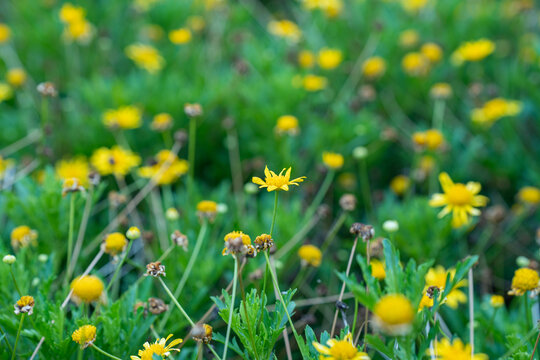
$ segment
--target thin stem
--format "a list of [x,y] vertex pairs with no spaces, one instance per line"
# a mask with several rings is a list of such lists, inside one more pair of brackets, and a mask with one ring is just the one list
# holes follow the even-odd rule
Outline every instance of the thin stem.
[[67,268],[68,270],[64,279],[64,288],[69,280],[69,269],[71,268],[71,264],[73,248],[73,241],[74,223],[75,201],[75,195],[71,193],[70,198],[69,220],[68,237],[68,241],[67,264]]
[[[368,320],[369,310],[367,306],[365,307],[364,318],[365,319],[364,326],[364,337],[363,348],[365,351],[366,347],[367,343],[366,344],[366,339],[368,332]],[[370,259],[370,242],[368,239],[366,242],[366,259],[369,269]],[[369,288],[366,282],[366,293],[369,293]]]
[[86,199],[85,206],[83,212],[81,223],[78,231],[77,238],[73,252],[72,261],[71,265],[68,269],[68,279],[71,278],[74,268],[74,264],[76,264],[79,256],[87,226],[91,211],[94,191],[94,187],[90,185]]
[[14,360],[16,355],[16,351],[22,328],[24,320],[26,314],[22,312],[19,327],[17,333],[16,338],[13,349],[11,360]]
[[274,228],[276,217],[277,212],[278,196],[279,193],[276,189],[275,194],[275,198],[273,211],[272,220],[270,231],[270,234],[268,235],[272,236]]
[[83,348],[82,350],[79,346],[77,356],[77,360],[82,360],[83,358]]
[[118,360],[122,360],[121,359],[113,355],[108,353],[100,348],[94,344],[91,344],[92,348],[99,352],[100,353],[112,359]]
[[134,241],[137,239],[133,239],[135,240],[130,240],[127,249],[125,250],[121,260],[118,264],[112,277],[105,291],[106,295],[115,281],[125,261],[128,256]]
[[237,259],[235,255],[233,255],[234,261],[233,288],[232,286],[231,301],[229,307],[229,317],[227,327],[225,342],[224,349],[222,357],[222,360],[226,360],[227,353],[232,321],[234,310],[234,305],[236,292],[236,288],[238,273],[238,263]]
[[531,308],[529,304],[528,293],[525,293],[523,296],[524,299],[525,315],[526,320],[527,328],[530,329],[534,326],[532,325],[531,312]]
[[355,305],[354,312],[353,325],[351,331],[351,337],[354,338],[354,334],[356,327],[357,323],[358,313],[359,304],[357,299],[355,296],[354,303],[354,307]]
[[331,184],[335,174],[335,170],[328,170],[328,171],[322,184],[313,201],[307,210],[304,217],[304,222],[312,218],[327,192]]
[[178,302],[170,290],[164,282],[161,277],[158,277],[158,279],[169,296],[173,302],[180,311],[188,321],[193,328],[195,325],[191,318],[189,316]]
[[534,356],[535,353],[540,339],[540,330],[539,333],[536,339],[532,354],[531,353],[531,357],[530,360],[533,360]]
[[188,195],[191,195],[194,179],[195,156],[196,146],[196,134],[197,126],[195,117],[190,117],[189,128],[189,135],[188,158],[189,166],[188,173],[189,171],[188,182]]
[[473,272],[471,267],[468,272],[468,278],[469,312],[469,338],[471,349],[471,358],[474,357],[474,346],[475,348],[474,341],[474,298],[473,287],[474,283],[473,282]]
[[246,321],[250,338],[253,348],[255,355],[255,359],[257,360],[260,358],[259,357],[255,340],[254,341],[253,330],[250,324],[249,314],[247,310],[245,291],[243,283],[243,276],[241,272],[240,272],[238,277],[238,281],[240,286],[242,301],[246,318]]
[[16,278],[13,271],[13,267],[11,264],[10,269],[10,271],[14,284],[15,287],[19,295],[19,296],[23,296],[23,295],[20,289],[16,280]]

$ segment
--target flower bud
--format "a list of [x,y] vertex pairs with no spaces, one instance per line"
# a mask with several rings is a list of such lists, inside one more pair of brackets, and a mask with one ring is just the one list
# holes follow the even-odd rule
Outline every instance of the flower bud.
[[141,236],[141,232],[140,231],[137,227],[133,226],[131,227],[130,227],[126,233],[126,237],[131,240],[134,240],[140,237]]
[[519,256],[518,258],[517,256],[516,262],[519,267],[528,267],[530,264],[530,260],[527,258],[523,256]]
[[5,255],[3,258],[3,262],[10,265],[14,263],[16,261],[16,257],[13,255]]
[[166,211],[166,219],[170,221],[174,221],[178,219],[179,217],[179,213],[177,209],[175,208],[168,208]]
[[359,160],[364,159],[368,156],[368,150],[367,148],[362,146],[358,146],[353,149],[353,156],[354,158]]
[[43,263],[47,262],[48,258],[48,255],[46,254],[39,254],[38,257],[38,261],[39,261]]
[[399,223],[395,220],[388,220],[384,222],[382,226],[384,231],[388,232],[389,233],[393,233],[399,230]]

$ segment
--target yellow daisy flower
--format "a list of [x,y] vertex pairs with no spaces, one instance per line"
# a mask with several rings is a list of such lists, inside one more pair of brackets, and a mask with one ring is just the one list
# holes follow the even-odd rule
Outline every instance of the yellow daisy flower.
[[92,345],[96,338],[96,327],[92,325],[85,325],[80,327],[72,333],[72,340],[80,345],[81,349],[87,348],[88,346]]
[[114,146],[109,149],[105,147],[99,148],[93,154],[90,161],[93,167],[102,175],[108,175],[112,174],[116,176],[122,177],[128,174],[131,168],[138,166],[141,161],[140,157],[129,150],[125,150],[118,146]]
[[339,340],[331,339],[327,341],[326,346],[316,342],[312,343],[315,348],[320,354],[320,360],[371,360],[367,353],[359,351],[354,345],[351,333],[348,333],[343,340]]
[[144,178],[152,178],[156,176],[155,180],[158,185],[171,184],[180,178],[180,177],[188,172],[189,165],[187,161],[183,159],[179,159],[175,154],[168,150],[162,150],[155,156],[153,165],[144,166],[139,169],[139,175]]
[[516,270],[512,281],[511,290],[507,293],[510,295],[523,296],[527,291],[531,291],[531,295],[536,295],[540,290],[540,279],[537,271],[529,268],[521,268]]
[[99,300],[102,296],[104,289],[104,285],[101,279],[96,276],[92,275],[87,275],[82,277],[78,277],[73,280],[70,287],[73,291],[73,298],[76,303],[84,302],[89,303]]
[[435,341],[433,349],[428,349],[427,353],[435,357],[435,359],[442,360],[488,360],[487,355],[483,354],[472,354],[472,350],[470,344],[465,344],[459,339],[455,339],[451,342],[448,338],[444,338],[440,341]]
[[[455,269],[451,269],[447,270],[441,265],[429,269],[425,277],[426,285],[426,289],[433,286],[439,288],[439,293],[443,292],[446,285],[446,280],[449,273],[450,276],[450,281],[452,281],[454,277],[455,273]],[[458,289],[467,285],[467,280],[460,280],[456,285],[448,294],[446,298],[441,301],[446,304],[450,307],[454,309],[458,307],[459,303],[463,303],[467,302],[467,298],[466,294]]]
[[108,128],[133,129],[140,127],[142,123],[142,111],[138,107],[134,106],[124,106],[117,109],[110,109],[106,111],[103,115],[103,122]]
[[84,187],[88,187],[89,183],[90,166],[87,160],[83,157],[75,157],[77,158],[63,160],[59,161],[55,166],[55,170],[57,177],[64,181],[68,179],[75,179]]
[[321,263],[322,259],[322,252],[317,246],[309,244],[301,246],[298,251],[298,255],[301,259],[303,265],[305,266],[309,265],[315,267],[319,267]]
[[125,52],[128,58],[135,62],[136,65],[141,68],[152,74],[158,72],[164,67],[165,61],[157,49],[149,45],[143,44],[132,44],[126,48]]
[[395,336],[398,335],[406,335],[411,329],[415,314],[410,300],[401,294],[388,294],[379,299],[374,309],[374,326],[387,334]]
[[174,335],[170,334],[167,338],[158,338],[155,342],[151,344],[146,341],[143,345],[144,349],[139,351],[137,356],[130,356],[131,360],[154,360],[154,355],[158,355],[162,358],[168,357],[171,351],[181,352],[180,350],[172,347],[183,342],[180,338],[172,340],[168,345],[166,345],[167,341]]
[[291,180],[290,181],[291,167],[288,168],[284,176],[283,173],[286,169],[283,169],[278,175],[272,171],[269,170],[267,166],[266,166],[264,171],[265,175],[265,181],[258,177],[253,177],[252,182],[258,185],[260,185],[259,188],[265,188],[266,186],[268,192],[278,190],[289,191],[289,185],[294,185],[299,186],[299,183],[303,181],[306,177],[304,176]]

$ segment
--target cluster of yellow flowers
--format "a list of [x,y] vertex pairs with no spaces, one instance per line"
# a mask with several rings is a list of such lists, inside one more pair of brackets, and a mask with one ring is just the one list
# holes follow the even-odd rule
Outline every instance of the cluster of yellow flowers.
[[92,38],[94,30],[92,24],[86,20],[86,12],[84,8],[69,3],[65,3],[60,10],[60,19],[65,25],[63,36],[68,41],[75,41],[82,44],[88,43]]

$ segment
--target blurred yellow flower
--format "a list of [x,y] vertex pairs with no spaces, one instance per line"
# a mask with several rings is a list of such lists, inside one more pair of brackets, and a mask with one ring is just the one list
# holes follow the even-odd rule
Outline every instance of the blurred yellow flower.
[[531,296],[536,296],[540,289],[540,279],[537,271],[529,268],[521,268],[515,271],[512,281],[511,290],[507,293],[510,295],[520,296],[524,295],[527,291],[531,291]]
[[119,253],[123,252],[127,246],[128,242],[124,234],[118,232],[114,232],[107,235],[104,240],[103,245],[103,249],[105,253],[115,256]]
[[300,39],[301,35],[301,31],[297,25],[293,22],[288,20],[281,20],[279,21],[271,21],[268,25],[268,31],[272,34],[279,37],[285,38],[291,41],[296,42]]
[[442,83],[437,83],[432,86],[430,90],[430,96],[435,99],[446,99],[452,96],[452,88],[449,83],[444,83],[440,82]]
[[401,0],[402,5],[405,10],[411,12],[415,12],[420,10],[425,7],[428,3],[428,0]]
[[428,349],[427,354],[434,357],[439,360],[488,360],[488,356],[484,354],[472,354],[472,347],[468,344],[464,344],[461,340],[456,338],[451,341],[445,337],[441,341],[436,340],[433,349]]
[[192,38],[192,34],[189,28],[180,28],[176,29],[169,32],[169,39],[173,44],[180,45],[185,44],[190,42]]
[[324,77],[311,74],[307,74],[303,79],[302,84],[305,90],[308,91],[313,92],[321,90],[327,87],[327,79]]
[[531,186],[527,186],[520,189],[517,195],[518,200],[523,203],[531,205],[536,205],[540,204],[540,188],[535,187]]
[[96,327],[92,325],[85,325],[80,327],[72,333],[72,340],[80,345],[81,349],[87,348],[89,346],[95,341],[96,337]]
[[429,70],[429,60],[426,56],[419,52],[411,52],[406,54],[402,60],[402,67],[404,71],[408,74],[412,76],[422,76],[427,74]]
[[473,122],[479,124],[484,125],[489,127],[495,122],[500,119],[507,116],[516,116],[521,112],[522,106],[521,102],[518,101],[508,100],[501,98],[495,98],[485,103],[482,107],[473,109],[471,114],[471,118]]
[[150,125],[152,130],[157,131],[163,131],[167,130],[171,128],[173,124],[173,119],[171,115],[167,113],[160,113],[156,115],[153,118],[151,125]]
[[343,56],[341,51],[337,49],[324,48],[319,51],[318,56],[318,62],[319,66],[323,69],[330,70],[335,68],[341,64]]
[[0,82],[0,103],[11,98],[13,93],[11,87],[6,83]]
[[433,64],[440,62],[442,58],[443,54],[442,48],[437,44],[435,43],[428,43],[430,42],[426,43],[421,47],[420,52]]
[[145,12],[151,9],[156,4],[162,0],[134,0],[133,5],[136,11],[141,12]]
[[206,25],[204,18],[201,16],[194,15],[189,17],[186,21],[186,22],[191,30],[195,32],[198,32],[204,29]]
[[[151,360],[157,358],[165,358],[169,356],[171,351],[181,352],[180,350],[172,347],[184,342],[180,338],[172,340],[167,346],[166,342],[174,335],[171,334],[166,338],[157,339],[154,343],[150,344],[147,342],[143,344],[144,349],[138,351],[138,356],[131,356],[130,359],[133,360]],[[158,355],[155,357],[153,356]]]
[[94,30],[92,24],[85,20],[84,21],[72,22],[68,24],[65,28],[64,34],[64,38],[69,41],[74,40],[82,44],[87,44],[91,39],[93,35]]
[[478,194],[481,189],[480,183],[474,182],[469,182],[465,185],[460,183],[454,183],[445,171],[438,176],[444,193],[440,193],[434,194],[429,202],[430,206],[435,207],[445,206],[437,217],[441,218],[452,212],[452,226],[456,228],[469,224],[471,216],[478,216],[481,212],[475,207],[482,207],[487,205],[488,198]]
[[343,0],[303,0],[303,5],[306,9],[311,10],[316,10],[318,9],[324,12],[327,17],[332,18],[338,16],[342,12],[343,8]]
[[495,308],[501,307],[505,305],[504,297],[500,295],[492,295],[490,298],[490,305]]
[[322,252],[317,246],[309,244],[301,246],[298,251],[298,255],[301,260],[303,265],[305,266],[309,265],[315,267],[319,267],[321,263],[322,259]]
[[63,23],[67,24],[84,21],[85,19],[86,12],[84,8],[77,6],[72,5],[74,4],[68,3],[64,3],[61,8],[59,14],[60,19]]
[[94,302],[98,300],[102,297],[104,289],[104,285],[100,278],[96,276],[92,275],[85,275],[87,276],[78,277],[73,280],[70,287],[73,291],[73,300],[77,303],[83,302],[88,303]]
[[297,135],[300,131],[298,120],[295,116],[291,115],[282,115],[277,119],[277,123],[275,127],[275,132],[280,135],[287,134],[293,136]]
[[384,263],[377,259],[373,259],[370,261],[371,269],[371,275],[375,278],[379,280],[383,280],[386,276],[385,265]]
[[284,176],[285,167],[278,175],[272,171],[271,172],[266,165],[264,172],[265,176],[264,182],[260,177],[252,177],[252,182],[255,184],[260,185],[259,188],[263,188],[266,187],[268,192],[273,191],[280,190],[289,191],[289,185],[294,185],[299,186],[299,183],[303,181],[306,177],[304,176],[291,180],[290,181],[291,167],[288,168]]
[[401,196],[409,189],[411,183],[410,178],[404,175],[398,175],[392,179],[390,183],[390,187],[391,189],[396,195]]
[[407,334],[411,329],[415,314],[410,300],[401,294],[388,294],[379,299],[374,309],[374,326],[387,334],[395,336]]
[[11,31],[10,27],[3,23],[0,23],[0,44],[6,43],[10,39],[11,35]]
[[479,40],[466,42],[460,45],[460,47],[453,53],[451,58],[452,62],[456,65],[460,65],[466,61],[473,62],[479,61],[485,58],[491,54],[495,49],[495,43],[487,39],[481,39]]
[[71,179],[75,178],[83,187],[88,187],[89,181],[90,167],[87,160],[83,157],[78,157],[71,159],[58,161],[55,167],[55,170],[57,177],[63,180]]
[[344,163],[344,156],[338,153],[328,152],[323,152],[322,156],[322,160],[326,167],[330,169],[336,170],[341,168],[342,167]]
[[1,155],[0,158],[0,180],[2,180],[6,171],[14,165],[13,161],[10,159],[4,159]]
[[419,37],[420,39],[418,32],[415,30],[409,29],[401,32],[399,38],[399,43],[402,47],[407,48],[408,48],[415,46],[419,41]]
[[134,129],[140,127],[142,123],[142,111],[138,107],[134,106],[126,106],[116,109],[110,109],[106,111],[103,115],[103,122],[107,127],[111,128],[130,129]]
[[[443,266],[438,266],[432,268],[431,267],[425,277],[426,285],[426,289],[430,287],[437,287],[439,291],[439,294],[442,294],[446,286],[446,280],[448,276],[451,282],[455,275],[455,269],[446,270]],[[459,303],[464,303],[468,300],[466,294],[458,289],[467,285],[467,280],[460,280],[456,285],[448,294],[446,298],[440,301],[446,304],[453,309],[458,307]]]
[[362,71],[364,76],[369,79],[375,79],[381,77],[385,73],[386,69],[386,63],[383,58],[378,56],[374,56],[367,59],[363,62],[362,67]]
[[368,354],[364,352],[359,351],[355,345],[352,338],[352,334],[350,332],[341,340],[329,339],[326,343],[327,347],[319,343],[315,342],[312,343],[313,347],[320,353],[319,360],[371,360]]
[[6,79],[9,84],[15,88],[20,87],[26,82],[27,76],[26,72],[21,68],[11,68],[13,69],[9,69],[6,75]]
[[102,175],[108,175],[112,174],[118,177],[122,177],[128,174],[131,169],[139,165],[141,161],[140,157],[129,150],[125,150],[118,146],[114,146],[111,148],[102,147],[94,151],[91,157],[90,162],[95,169]]
[[423,132],[415,132],[412,137],[413,141],[417,146],[421,147],[425,147],[431,150],[436,150],[440,148],[445,142],[444,136],[439,130],[435,129],[430,129]]
[[315,57],[313,53],[311,51],[307,50],[303,50],[299,52],[298,57],[298,61],[299,65],[303,68],[311,68],[314,66],[315,62]]
[[11,244],[14,250],[18,250],[20,248],[24,248],[28,246],[36,246],[37,244],[38,232],[25,225],[17,227],[13,229],[10,236],[11,240]]
[[187,173],[189,166],[187,161],[183,159],[179,159],[175,154],[168,150],[161,150],[155,157],[153,165],[144,166],[139,169],[139,175],[144,178],[151,178],[156,177],[155,180],[158,185],[162,185],[174,183],[177,180],[183,175]]
[[135,62],[137,66],[143,69],[152,74],[158,72],[164,67],[165,61],[158,51],[158,50],[153,47],[149,45],[139,43],[137,44],[133,44],[128,46],[125,51],[128,58]]

